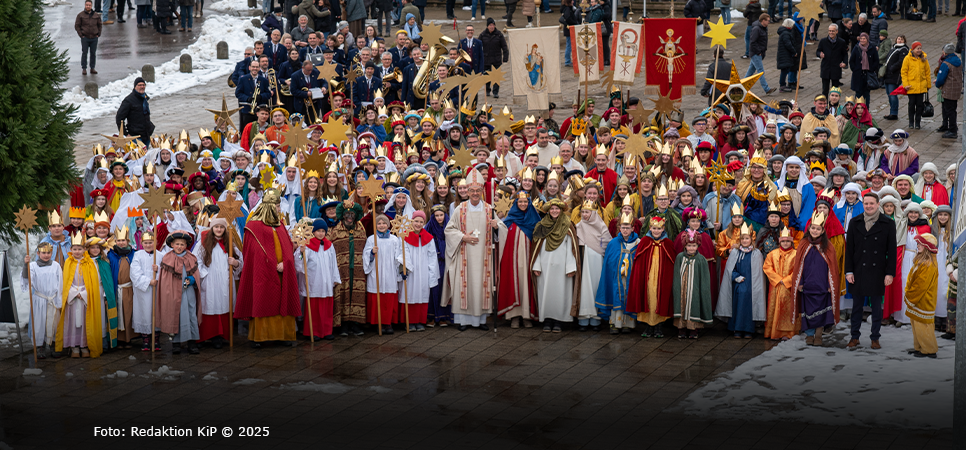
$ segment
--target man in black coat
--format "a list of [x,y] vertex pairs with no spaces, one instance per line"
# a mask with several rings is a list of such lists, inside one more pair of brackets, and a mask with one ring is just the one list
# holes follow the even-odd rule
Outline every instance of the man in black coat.
[[[320,72],[314,68],[313,63],[306,59],[302,64],[302,70],[293,74],[291,78],[290,90],[294,98],[294,111],[301,114],[306,117],[306,121],[311,121],[323,115],[331,109],[328,108],[327,81],[318,79]],[[322,96],[313,97],[309,90],[317,88],[322,90]],[[315,109],[310,114],[306,114],[306,106],[310,101]]]
[[146,84],[142,77],[136,78],[133,92],[124,99],[116,115],[116,126],[120,129],[124,123],[124,131],[127,136],[140,136],[141,142],[148,142],[153,134],[155,127],[150,118],[149,97],[145,94]]
[[[483,71],[489,71],[501,67],[502,64],[508,61],[509,54],[507,42],[504,36],[500,31],[496,29],[495,20],[491,17],[488,18],[486,27],[479,37],[483,51]],[[486,95],[490,96],[492,87],[492,93],[495,98],[499,98],[499,85],[487,83],[486,88]]]
[[239,128],[244,129],[245,125],[256,120],[252,107],[252,101],[255,96],[257,86],[257,98],[254,105],[263,104],[268,104],[272,98],[269,83],[266,77],[260,74],[260,67],[258,61],[252,60],[249,64],[247,73],[240,78],[234,92],[240,108]]
[[848,54],[848,42],[844,39],[838,37],[838,26],[835,24],[830,24],[828,28],[828,36],[820,40],[815,55],[822,59],[820,66],[820,76],[822,80],[822,94],[827,96],[830,86],[841,86],[842,69],[847,67]]
[[[716,47],[714,51],[712,63],[709,64],[706,73],[705,82],[700,91],[700,95],[708,98],[709,107],[724,92],[713,88],[712,83],[706,80],[708,79],[730,80],[731,60],[724,58],[724,52],[720,47]],[[717,70],[715,66],[717,63]]]
[[853,301],[851,320],[851,339],[847,347],[851,349],[859,346],[860,328],[863,321],[863,308],[865,303],[870,304],[872,310],[871,349],[881,349],[879,342],[885,288],[893,283],[896,272],[895,248],[896,244],[896,227],[893,220],[880,213],[878,194],[866,193],[863,198],[864,213],[852,219],[848,226],[844,264],[844,269]]

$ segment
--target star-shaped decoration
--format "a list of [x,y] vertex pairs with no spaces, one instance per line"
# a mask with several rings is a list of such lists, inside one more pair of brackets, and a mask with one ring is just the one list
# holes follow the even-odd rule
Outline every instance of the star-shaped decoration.
[[234,224],[236,219],[243,216],[242,206],[245,202],[232,195],[227,195],[225,199],[218,202],[219,212],[216,217],[225,218],[229,225]]
[[15,214],[17,228],[25,232],[25,233],[37,225],[36,216],[36,209],[30,208],[25,205]]
[[628,116],[631,121],[630,126],[632,128],[639,124],[647,124],[650,116],[656,111],[652,109],[646,109],[642,107],[644,106],[639,103],[635,109],[628,109],[626,112]]
[[383,186],[383,181],[371,175],[368,179],[358,182],[357,187],[361,195],[367,197],[374,202],[379,200],[385,193]]
[[814,140],[812,134],[805,132],[801,137],[801,144],[797,148],[796,155],[804,161],[806,153],[810,151]]
[[494,209],[498,215],[505,217],[509,211],[512,205],[513,199],[511,196],[503,196],[497,200],[494,206]]
[[174,198],[175,194],[164,194],[164,187],[155,188],[147,186],[147,192],[138,194],[144,202],[138,207],[146,212],[148,217],[153,217],[162,215],[164,211],[171,208],[171,203]]
[[116,149],[124,149],[129,143],[133,141],[140,136],[124,136],[123,122],[119,129],[118,135],[114,136],[100,135],[108,139],[112,142],[112,146]]
[[238,112],[242,108],[228,109],[227,102],[225,95],[223,93],[223,97],[221,109],[219,110],[205,109],[209,112],[215,114],[216,118],[216,123],[218,119],[224,120],[227,123],[233,128],[237,129],[231,118],[232,115]]
[[804,20],[807,25],[810,19],[818,22],[820,14],[824,13],[825,11],[821,6],[821,0],[802,0],[796,7],[799,13],[799,18]]
[[413,230],[412,227],[412,220],[403,214],[397,214],[395,218],[390,221],[391,227],[391,232],[403,241]]
[[321,139],[325,140],[331,145],[341,144],[343,141],[347,140],[347,134],[351,132],[351,127],[345,124],[342,119],[330,115],[328,122],[324,123],[321,125],[323,133]]
[[729,172],[726,165],[717,163],[713,159],[709,161],[709,165],[705,172],[707,172],[709,181],[716,184],[725,182],[734,179],[734,175]]
[[319,70],[319,76],[316,78],[319,80],[327,80],[325,81],[333,80],[338,77],[337,68],[337,64],[333,62],[334,63],[325,63],[321,65],[314,67]]
[[502,135],[506,132],[511,130],[512,122],[512,116],[508,107],[505,106],[500,114],[493,116],[491,123],[494,127],[494,134],[498,136]]
[[423,43],[428,43],[431,48],[436,44],[448,45],[454,42],[452,39],[444,35],[441,30],[441,25],[437,24],[429,24],[423,23],[423,30],[419,33]]
[[201,164],[196,161],[196,159],[189,157],[183,162],[184,168],[185,176],[189,176],[200,171],[201,169]]
[[702,35],[711,39],[710,47],[714,48],[717,44],[726,49],[728,40],[737,38],[730,31],[734,25],[733,23],[727,24],[724,23],[722,18],[719,16],[717,24],[709,21],[707,23],[710,29],[710,30]]
[[274,169],[270,164],[265,164],[260,170],[260,180],[261,186],[265,189],[271,187],[276,177],[276,173]]
[[311,222],[307,221],[301,221],[289,232],[293,243],[297,246],[305,245],[313,236],[313,227]]
[[655,110],[664,116],[668,116],[672,112],[676,110],[673,104],[680,102],[680,100],[676,101],[673,100],[669,97],[662,95],[656,100],[652,99],[647,99],[654,103]]
[[462,143],[459,149],[454,149],[453,153],[449,160],[450,163],[461,169],[469,166],[473,164],[476,159],[472,152],[466,149]]
[[[469,80],[466,76],[462,75],[456,75],[454,76],[449,76],[443,81],[439,91],[444,92],[451,92],[451,90],[457,87],[461,87],[467,84]],[[468,93],[473,92],[468,89],[467,90]],[[475,91],[478,92],[479,88]]]
[[289,127],[289,130],[281,133],[284,138],[283,143],[293,149],[305,149],[310,143],[307,129],[303,128],[301,124],[297,124]]
[[301,167],[307,175],[310,171],[314,171],[319,174],[320,178],[324,179],[328,169],[328,164],[329,152],[311,152],[306,151],[304,154],[306,159],[302,162]]
[[750,103],[765,104],[757,95],[751,93],[751,89],[758,80],[763,75],[763,71],[741,79],[736,68],[734,61],[732,61],[729,79],[726,80],[705,78],[714,85],[715,89],[724,93],[713,104],[728,103],[733,106],[743,103]]
[[630,133],[625,143],[625,147],[620,154],[625,155],[630,154],[637,158],[638,161],[644,161],[647,156],[654,153],[649,144],[653,141],[657,141],[657,137],[652,135],[646,136],[636,133]]
[[358,70],[358,67],[354,69],[348,70],[344,78],[346,84],[354,84],[356,79],[362,75]]

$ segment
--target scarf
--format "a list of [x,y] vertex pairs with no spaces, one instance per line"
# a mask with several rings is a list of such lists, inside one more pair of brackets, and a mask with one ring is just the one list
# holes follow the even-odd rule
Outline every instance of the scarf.
[[135,95],[142,100],[143,115],[148,116],[150,115],[149,103],[148,102],[149,98],[146,94],[142,94],[138,93],[135,90]]
[[130,246],[124,247],[114,246],[112,250],[117,254],[122,257],[126,256],[132,251],[132,247]]
[[536,209],[532,204],[528,206],[527,210],[523,211],[519,209],[515,201],[507,215],[503,220],[504,224],[509,228],[511,225],[516,224],[520,231],[524,233],[532,242],[534,229],[541,220],[540,216]]
[[532,235],[534,240],[545,240],[546,244],[545,251],[552,252],[560,246],[570,230],[571,222],[569,216],[561,212],[557,219],[554,219],[548,214],[537,224]]
[[377,236],[378,234],[378,239],[389,239],[390,233],[388,229],[387,231],[383,232],[376,231]]
[[576,234],[580,245],[582,245],[602,255],[605,253],[605,248],[610,236],[607,226],[600,217],[596,211],[592,211],[590,220],[583,220],[576,225]]
[[924,218],[921,217],[915,221],[909,222],[908,222],[907,226],[929,226],[928,220]]
[[414,247],[420,247],[424,246],[433,241],[433,237],[426,229],[422,229],[418,232],[412,232],[407,235],[405,239],[405,242]]
[[867,52],[869,48],[868,44],[864,45],[860,44],[857,44],[858,48],[860,48],[861,52],[861,69],[864,71],[870,70],[869,65],[868,54]]
[[863,213],[864,223],[865,223],[866,231],[870,231],[872,227],[879,218],[879,212],[877,209],[873,214]]
[[827,109],[826,113],[817,113],[814,107],[812,107],[810,112],[816,119],[820,121],[824,121],[828,115],[828,112],[831,110],[827,108]]

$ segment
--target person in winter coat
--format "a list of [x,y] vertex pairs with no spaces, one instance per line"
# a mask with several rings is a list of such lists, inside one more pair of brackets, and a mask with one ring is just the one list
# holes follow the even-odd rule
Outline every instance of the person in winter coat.
[[84,9],[76,16],[74,28],[81,40],[82,50],[81,62],[83,75],[87,75],[88,52],[90,52],[90,66],[92,74],[98,74],[94,68],[96,61],[96,53],[97,43],[102,30],[102,25],[100,16],[93,11],[93,5],[91,0],[87,0],[84,5]]
[[513,13],[514,13],[517,7],[518,0],[505,0],[506,12],[507,10],[506,17],[506,27],[511,28],[515,28],[515,26],[512,22]]
[[314,4],[313,9],[322,14],[314,17],[313,27],[316,31],[320,31],[326,37],[335,32],[335,18],[329,0],[314,0]]
[[[752,32],[750,38],[750,46],[751,62],[745,76],[747,77],[760,72],[764,73],[764,68],[762,60],[765,56],[768,45],[768,38],[767,27],[770,22],[770,17],[766,14],[762,14],[757,22],[754,23]],[[759,78],[762,88],[766,94],[770,94],[775,91],[775,88],[769,88],[764,75]]]
[[119,129],[124,124],[124,133],[128,136],[140,136],[145,139],[153,135],[155,127],[150,118],[150,111],[148,102],[149,98],[145,93],[146,83],[143,78],[139,77],[135,79],[134,90],[123,101],[116,115],[116,125]]
[[688,0],[685,5],[683,11],[684,17],[689,18],[695,18],[699,19],[698,24],[703,23],[703,19],[705,8],[705,4],[703,0]]
[[962,94],[963,79],[962,62],[955,52],[955,44],[946,44],[943,48],[943,58],[937,70],[936,86],[941,90],[943,100],[942,105],[942,126],[936,130],[944,132],[942,137],[948,139],[957,139],[958,129],[956,112],[959,100]]
[[[292,10],[296,17],[306,16],[309,20],[309,23],[314,27],[316,19],[324,18],[330,15],[327,11],[325,12],[316,7],[316,0],[303,0]],[[312,29],[315,31],[322,31],[317,29]]]
[[[271,13],[267,13],[263,18],[261,28],[270,36],[273,30],[277,29],[284,34],[282,14],[282,7],[276,7]],[[144,1],[150,5],[150,0],[135,0],[138,1]]]
[[831,23],[828,28],[828,36],[819,41],[815,55],[822,59],[820,66],[820,76],[822,80],[822,94],[827,96],[831,86],[840,87],[841,85],[842,70],[847,67],[847,61],[849,57],[849,46],[847,41],[838,35],[839,26]]
[[367,16],[364,0],[346,0],[345,20],[348,21],[350,30],[353,36],[364,36],[364,22]]
[[[796,89],[797,81],[796,77],[798,64],[800,58],[798,52],[799,46],[796,46],[794,29],[795,25],[793,20],[789,18],[784,20],[782,24],[778,29],[777,33],[779,37],[776,57],[777,67],[780,70],[779,87],[780,92],[790,92]],[[786,86],[786,79],[789,81]]]
[[[760,2],[757,0],[750,0],[746,6],[743,15],[747,22],[744,38],[745,46],[745,52],[741,59],[748,59],[750,56],[750,37],[754,22],[758,20],[762,13],[762,8]],[[769,2],[769,14],[773,16],[774,14],[774,2]]]
[[[884,120],[898,120],[899,96],[890,94],[902,84],[901,73],[904,60],[909,53],[909,49],[904,35],[898,35],[888,54],[884,63],[880,68],[880,73],[888,98],[890,108],[888,115],[884,116]],[[885,46],[880,43],[880,47]]]
[[[375,16],[377,24],[377,31],[380,36],[387,36],[391,34],[391,28],[392,20],[391,13],[393,9],[393,4],[392,0],[375,0],[374,5],[376,12]],[[385,35],[382,30],[383,20],[385,21]]]
[[856,21],[852,23],[850,30],[850,41],[851,47],[854,47],[857,43],[859,35],[864,32],[868,34],[871,33],[871,23],[868,21],[866,13],[861,13]]
[[521,0],[521,10],[523,14],[527,17],[527,28],[532,27],[533,18],[536,12],[535,0]]
[[175,0],[157,0],[155,11],[156,11],[154,24],[157,32],[161,34],[172,34],[166,27],[171,19],[174,10]]
[[881,6],[877,5],[872,7],[872,18],[870,29],[868,33],[870,45],[876,48],[879,44],[879,31],[888,29],[888,22],[886,18],[885,12],[881,10]]
[[[604,39],[604,66],[610,66],[610,43],[612,30],[612,26],[610,18],[610,8],[606,0],[596,0],[593,7],[589,10],[586,22],[591,23],[601,22],[602,27],[602,35]],[[688,3],[695,2],[700,3],[702,0],[692,0]]]
[[[482,43],[483,53],[484,72],[501,67],[502,64],[508,61],[509,53],[506,40],[502,33],[496,28],[495,21],[492,17],[488,17],[485,30],[479,35],[479,39]],[[492,85],[492,93],[495,98],[499,98],[499,83]],[[487,82],[487,97],[491,92],[491,85]]]
[[927,54],[923,52],[921,42],[912,43],[910,52],[903,60],[901,71],[901,79],[909,99],[909,129],[920,129],[922,114],[924,110],[924,101],[931,84],[931,72]]
[[565,64],[566,67],[572,67],[571,50],[571,39],[569,29],[570,26],[580,25],[581,21],[581,10],[575,6],[573,0],[562,0],[561,5],[561,17],[559,22],[568,27],[565,32],[566,38],[566,45],[564,54]]
[[855,93],[856,98],[863,98],[868,102],[870,98],[870,90],[867,84],[867,74],[871,76],[877,76],[879,64],[876,48],[870,43],[868,35],[864,33],[859,36],[858,44],[853,48],[848,64],[852,71],[851,84],[851,88]]
[[[700,95],[707,97],[709,106],[724,93],[716,89],[712,92],[712,83],[706,80],[710,79],[727,79],[730,75],[731,61],[725,58],[723,50],[719,47],[714,50],[712,62],[708,67],[705,77],[705,82],[700,91]],[[717,69],[714,67],[717,63]]]

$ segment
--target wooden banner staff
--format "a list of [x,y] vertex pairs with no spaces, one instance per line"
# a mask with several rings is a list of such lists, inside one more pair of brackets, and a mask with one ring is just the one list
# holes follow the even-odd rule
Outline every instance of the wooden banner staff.
[[[233,313],[234,299],[235,283],[234,285],[233,267],[229,261],[228,267],[229,279],[228,278],[229,288],[229,339],[229,349],[233,348],[234,320]],[[226,234],[228,234],[228,255],[229,259],[233,258],[233,235],[232,231],[234,227],[234,219],[231,219],[226,230]]]
[[36,366],[38,359],[35,337],[36,331],[36,325],[34,315],[32,283],[32,279],[29,260],[30,252],[29,235],[28,231],[36,225],[36,210],[27,206],[23,206],[15,215],[17,228],[21,229],[24,233],[27,259],[27,269],[28,291],[30,314],[29,318],[30,330],[30,334],[34,358],[34,363]]
[[375,259],[376,283],[376,298],[378,330],[378,335],[382,336],[382,332],[383,324],[381,318],[381,295],[379,275],[380,273],[379,266],[378,243],[378,232],[376,228],[376,212],[375,208],[376,204],[376,200],[370,198],[370,202],[372,210],[372,218],[374,246],[373,245],[376,255]]
[[[157,305],[157,293],[159,286],[156,284],[152,289],[151,336],[151,353],[154,354],[156,347],[157,332],[156,327]],[[152,280],[157,280],[157,255],[160,245],[156,230],[157,230],[157,223],[155,226],[155,248],[152,254],[153,259],[152,268]],[[152,221],[158,221],[159,217],[156,211]]]
[[[296,157],[298,172],[298,177],[300,186],[304,181],[303,177],[302,162],[302,152],[309,153],[308,146],[303,147],[294,149]],[[301,207],[302,205],[303,217],[310,215],[306,210],[305,196],[306,198],[305,192],[301,192],[300,188]],[[319,182],[319,186],[316,191],[317,191],[316,196],[319,196],[318,192],[322,190],[322,184],[323,183]],[[321,147],[319,150],[321,154]]]
[[315,336],[312,318],[311,297],[308,279],[307,261],[306,259],[304,246],[301,249],[301,253],[303,265],[303,270],[306,276],[305,275],[306,303],[310,336],[310,347],[314,349]]
[[803,38],[802,36],[800,55],[796,74],[795,97],[794,101],[796,108],[798,105],[798,99],[800,79],[801,69],[804,54],[806,45],[805,39],[807,35],[807,25],[806,28],[803,32]]

